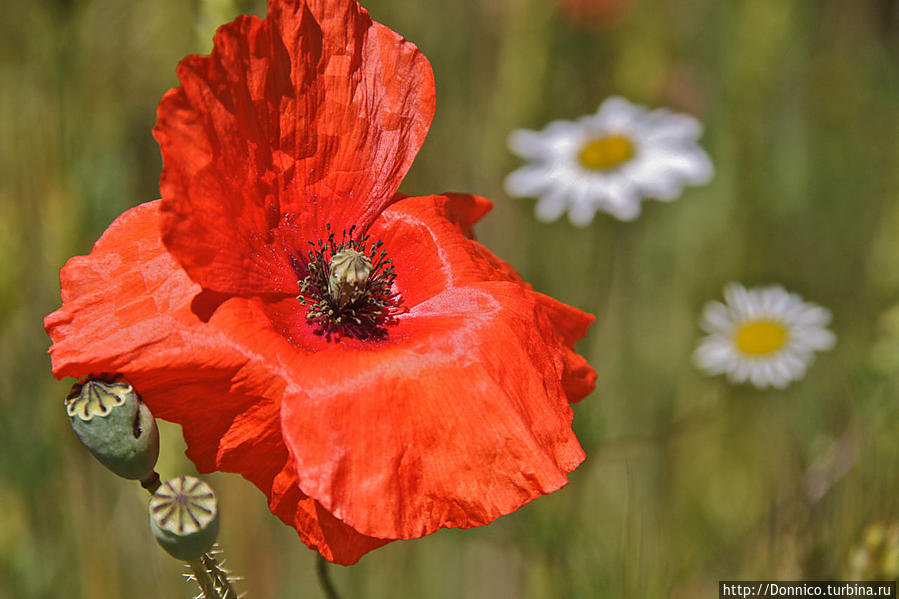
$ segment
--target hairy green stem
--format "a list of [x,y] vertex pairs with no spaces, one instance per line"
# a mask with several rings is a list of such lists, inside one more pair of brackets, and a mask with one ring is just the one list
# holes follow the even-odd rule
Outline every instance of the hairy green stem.
[[231,586],[227,573],[220,566],[212,555],[207,552],[201,559],[206,570],[211,576],[213,580],[215,588],[220,594],[214,596],[220,599],[237,599],[238,596]]
[[191,560],[187,562],[193,572],[197,582],[203,593],[204,599],[221,599],[215,587],[213,580],[208,571],[204,562],[206,556],[203,556],[203,559]]

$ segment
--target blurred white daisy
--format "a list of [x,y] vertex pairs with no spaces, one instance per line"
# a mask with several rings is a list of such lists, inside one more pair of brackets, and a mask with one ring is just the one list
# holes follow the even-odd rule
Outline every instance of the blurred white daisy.
[[634,220],[640,213],[642,199],[646,197],[667,201],[677,199],[685,185],[707,184],[713,174],[713,167],[706,153],[696,143],[702,132],[702,124],[691,116],[673,113],[666,109],[649,110],[619,97],[611,97],[603,102],[596,113],[573,121],[560,120],[552,122],[541,131],[519,129],[511,133],[508,141],[511,151],[532,162],[509,174],[505,181],[507,194],[518,197],[540,197],[535,210],[537,218],[544,221],[556,221],[567,209],[570,222],[578,226],[586,226],[592,221],[596,211],[604,211],[623,221]]
[[749,382],[757,388],[783,388],[793,381],[801,379],[814,359],[814,352],[832,349],[836,341],[835,334],[826,328],[832,319],[830,311],[816,304],[805,302],[796,293],[789,293],[781,286],[758,287],[748,290],[736,283],[729,283],[724,290],[725,303],[710,302],[704,307],[700,326],[709,334],[701,340],[694,354],[694,360],[699,368],[710,374],[726,374],[729,380],[735,383]]

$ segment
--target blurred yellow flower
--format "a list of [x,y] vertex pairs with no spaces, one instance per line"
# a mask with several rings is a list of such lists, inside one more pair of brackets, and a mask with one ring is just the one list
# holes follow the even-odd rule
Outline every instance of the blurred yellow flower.
[[868,526],[864,532],[862,542],[851,550],[848,566],[848,579],[853,580],[895,580],[899,575],[899,522],[886,523],[878,522]]

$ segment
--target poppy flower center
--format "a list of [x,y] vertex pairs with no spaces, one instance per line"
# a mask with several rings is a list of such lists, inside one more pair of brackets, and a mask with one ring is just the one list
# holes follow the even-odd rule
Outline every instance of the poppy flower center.
[[609,135],[589,140],[581,149],[578,157],[581,164],[589,170],[610,170],[630,160],[635,155],[635,148],[630,139],[622,135]]
[[307,276],[299,282],[301,294],[297,299],[307,308],[306,320],[316,329],[316,333],[326,336],[328,340],[345,336],[361,339],[383,337],[396,311],[399,298],[392,290],[395,274],[392,261],[388,258],[380,240],[369,245],[369,236],[353,239],[355,226],[344,232],[339,242],[328,225],[329,235],[326,241],[308,242],[313,246],[308,255]]
[[761,355],[770,354],[778,350],[785,344],[788,334],[786,327],[782,323],[771,320],[757,320],[741,324],[734,333],[734,341],[737,347],[742,353],[752,355]]

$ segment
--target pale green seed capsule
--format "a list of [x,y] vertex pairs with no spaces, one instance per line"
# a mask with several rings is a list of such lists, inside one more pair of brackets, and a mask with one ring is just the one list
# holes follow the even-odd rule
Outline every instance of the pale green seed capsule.
[[181,476],[166,482],[159,487],[149,502],[150,527],[159,544],[173,557],[187,561],[197,560],[211,549],[217,537],[219,524],[217,500],[210,486],[193,476]]
[[111,380],[91,379],[75,385],[65,401],[67,413],[70,417],[73,429],[81,441],[101,463],[116,474],[124,478],[136,480],[145,480],[152,474],[159,452],[159,436],[155,421],[150,411],[130,384],[119,376]]
[[350,248],[346,248],[334,254],[329,263],[329,294],[338,306],[344,306],[359,298],[364,292],[373,267],[370,259],[362,253]]

